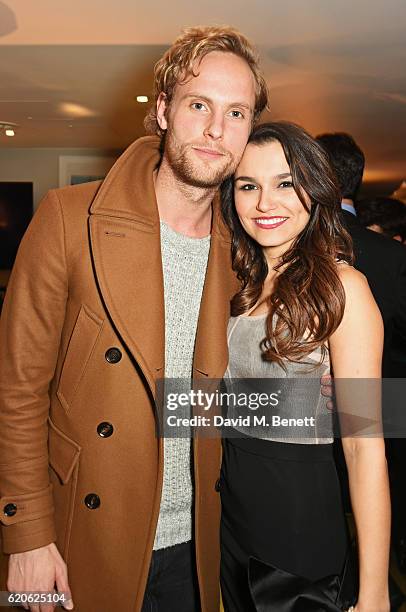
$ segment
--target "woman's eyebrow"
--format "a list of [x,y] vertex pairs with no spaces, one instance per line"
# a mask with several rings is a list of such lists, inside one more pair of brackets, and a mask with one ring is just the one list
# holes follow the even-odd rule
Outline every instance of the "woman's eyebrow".
[[[234,179],[234,182],[241,181],[247,181],[256,182],[256,179],[252,177],[246,176],[239,176]],[[281,173],[274,176],[274,179],[278,180],[286,178],[291,177],[291,173],[287,173]]]
[[247,181],[256,182],[256,181],[253,177],[243,176],[239,176],[234,179],[234,182],[239,181]]

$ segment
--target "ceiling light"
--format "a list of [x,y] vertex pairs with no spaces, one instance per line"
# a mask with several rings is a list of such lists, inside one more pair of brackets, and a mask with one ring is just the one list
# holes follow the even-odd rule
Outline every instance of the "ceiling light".
[[15,136],[15,129],[13,129],[19,126],[15,123],[7,121],[0,121],[0,134],[3,130],[4,131],[5,135],[11,137]]
[[140,95],[136,97],[137,102],[142,103],[147,103],[149,99],[148,100],[148,96],[142,95]]
[[79,104],[74,103],[70,102],[63,102],[59,104],[61,112],[67,115],[71,118],[84,118],[96,116],[98,113],[94,110]]

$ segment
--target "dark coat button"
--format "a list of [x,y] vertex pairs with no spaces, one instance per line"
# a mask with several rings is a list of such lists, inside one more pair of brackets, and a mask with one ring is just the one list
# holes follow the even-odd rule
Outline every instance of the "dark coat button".
[[221,484],[220,478],[219,480],[218,478],[215,484],[215,490],[216,492],[220,492]]
[[116,347],[112,347],[107,350],[105,354],[105,358],[109,363],[114,364],[118,363],[121,359],[122,358],[122,354],[120,350]]
[[84,499],[86,506],[90,509],[97,509],[100,505],[100,499],[98,495],[94,493],[88,493],[90,494],[86,495],[85,500]]
[[11,517],[15,515],[17,511],[17,507],[16,504],[12,503],[9,503],[5,505],[3,509],[5,515],[9,517]]
[[114,430],[114,429],[111,423],[107,422],[101,422],[97,427],[97,432],[99,436],[103,438],[107,438],[111,436]]

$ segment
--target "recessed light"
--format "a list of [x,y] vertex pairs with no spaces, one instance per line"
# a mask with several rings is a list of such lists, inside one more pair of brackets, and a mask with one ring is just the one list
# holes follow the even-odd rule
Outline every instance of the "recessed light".
[[34,118],[32,116],[28,116],[27,118],[28,120],[32,120]]
[[5,135],[11,137],[15,136],[15,129],[13,128],[16,128],[20,127],[16,123],[8,121],[1,121],[0,119],[0,136],[3,130]]
[[80,118],[86,118],[95,116],[98,114],[97,111],[79,104],[71,102],[61,102],[59,105],[60,110],[63,114],[68,116],[69,119]]
[[149,99],[148,100],[148,96],[142,95],[140,95],[136,97],[137,102],[142,103],[147,103]]

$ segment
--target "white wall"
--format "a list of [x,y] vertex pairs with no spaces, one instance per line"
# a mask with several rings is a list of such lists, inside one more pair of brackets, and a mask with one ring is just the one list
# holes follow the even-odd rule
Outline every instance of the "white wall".
[[59,187],[59,156],[63,155],[113,157],[119,157],[120,151],[114,150],[105,150],[86,148],[77,149],[73,148],[9,148],[5,149],[0,149],[0,181],[24,181],[33,182],[34,200],[34,211],[39,202],[49,189]]

